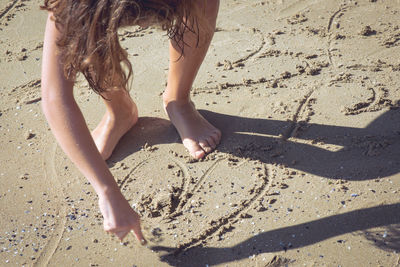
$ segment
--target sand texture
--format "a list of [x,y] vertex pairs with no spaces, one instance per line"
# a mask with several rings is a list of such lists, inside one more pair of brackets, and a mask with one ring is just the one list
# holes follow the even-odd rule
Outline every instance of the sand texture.
[[[41,111],[40,81],[41,57],[46,14],[39,10],[40,0],[0,0],[0,266],[268,266],[400,266],[400,0],[274,0],[222,1],[215,36],[192,90],[192,99],[202,114],[222,131],[223,139],[216,151],[200,161],[191,160],[162,108],[161,94],[164,90],[168,67],[168,41],[164,33],[152,28],[132,27],[120,30],[122,46],[127,48],[134,70],[132,96],[138,104],[140,120],[120,141],[108,163],[124,195],[141,215],[148,246],[142,247],[131,235],[122,243],[104,232],[96,193],[58,146]],[[76,84],[75,95],[90,128],[94,128],[104,113],[102,102],[81,77]]]

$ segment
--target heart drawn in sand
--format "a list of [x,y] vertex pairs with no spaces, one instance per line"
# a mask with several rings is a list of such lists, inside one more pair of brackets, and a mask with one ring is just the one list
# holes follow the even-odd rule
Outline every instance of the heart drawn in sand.
[[268,189],[270,181],[266,164],[259,161],[245,160],[220,153],[212,159],[201,162],[184,164],[179,157],[171,156],[151,156],[130,168],[129,157],[124,164],[125,174],[118,177],[123,177],[119,182],[121,190],[127,199],[141,215],[145,225],[150,229],[153,237],[149,240],[177,248],[178,252],[213,238],[222,239],[224,233],[231,228],[254,202]]

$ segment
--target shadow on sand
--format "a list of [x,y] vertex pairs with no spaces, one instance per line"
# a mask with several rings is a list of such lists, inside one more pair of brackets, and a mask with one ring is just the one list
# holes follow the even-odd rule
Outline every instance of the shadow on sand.
[[[232,247],[222,247],[218,248],[197,246],[177,255],[172,254],[176,248],[166,247],[151,247],[156,251],[172,252],[160,258],[164,261],[173,266],[211,266],[231,262],[249,257],[255,254],[273,252],[285,251],[289,249],[295,249],[310,245],[340,235],[356,231],[365,231],[363,233],[370,242],[382,249],[389,251],[400,251],[400,203],[395,204],[378,206],[375,207],[357,210],[312,221],[292,226],[277,229],[262,233],[254,237],[248,239]],[[387,230],[379,233],[372,233],[364,230],[376,227],[381,227],[385,226]],[[342,240],[338,238],[336,242],[345,245],[346,240]]]
[[[299,125],[289,121],[245,118],[201,110],[204,117],[223,131],[223,138],[218,150],[235,156],[257,160],[268,164],[275,163],[315,175],[333,179],[341,179],[355,181],[373,179],[397,174],[400,170],[400,109],[392,109],[384,113],[364,128],[357,128],[318,124]],[[242,242],[232,247],[221,248],[205,247],[194,247],[177,255],[167,254],[162,259],[175,266],[201,266],[227,263],[251,256],[256,253],[273,252],[299,248],[333,237],[355,231],[364,231],[365,237],[379,248],[400,251],[400,203],[357,210],[263,233]],[[118,161],[138,150],[147,142],[153,145],[179,142],[179,137],[168,120],[147,117],[140,119],[138,124],[122,139],[111,161]],[[376,227],[386,227],[386,233],[374,233],[367,230]],[[154,247],[154,250],[173,253],[176,248]],[[290,138],[296,131],[297,138]]]
[[[400,109],[394,109],[386,112],[380,116],[365,128],[357,128],[318,124],[306,124],[300,127],[293,122],[264,119],[245,118],[201,110],[200,112],[212,123],[222,130],[223,138],[218,150],[235,156],[257,160],[268,164],[275,163],[322,177],[334,179],[357,180],[366,180],[393,175],[400,171]],[[146,143],[153,145],[179,142],[179,138],[175,130],[168,120],[158,118],[144,117],[139,120],[138,124],[123,137],[110,161],[117,162],[137,151]],[[286,139],[295,130],[298,137]]]

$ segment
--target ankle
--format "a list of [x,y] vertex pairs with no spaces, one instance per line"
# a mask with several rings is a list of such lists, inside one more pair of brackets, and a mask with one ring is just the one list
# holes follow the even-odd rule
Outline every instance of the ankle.
[[184,105],[190,103],[191,103],[191,101],[190,96],[178,96],[169,94],[166,92],[164,92],[162,96],[163,100],[163,103],[165,107],[169,104],[171,103],[175,103],[179,105]]
[[106,115],[109,122],[112,123],[120,123],[131,119],[133,120],[137,120],[138,116],[138,112],[136,104],[132,101],[130,104],[122,103],[118,108],[114,107],[106,107],[106,111],[105,115]]

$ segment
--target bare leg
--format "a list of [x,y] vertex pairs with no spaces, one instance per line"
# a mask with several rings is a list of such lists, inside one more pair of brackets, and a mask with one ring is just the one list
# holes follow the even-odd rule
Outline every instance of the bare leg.
[[105,98],[104,102],[106,107],[106,111],[102,119],[96,128],[91,132],[96,145],[100,153],[105,160],[110,157],[115,147],[120,139],[138,120],[138,113],[136,105],[131,98],[126,90],[120,90],[102,93]]
[[219,5],[219,0],[208,0],[206,1],[200,1],[205,8],[206,20],[211,24],[210,32],[200,32],[200,38],[204,38],[200,42],[199,48],[195,46],[197,41],[196,35],[190,32],[185,33],[184,39],[187,44],[184,49],[184,54],[181,58],[181,52],[178,46],[172,40],[169,48],[170,60],[168,80],[168,84],[163,96],[164,107],[171,121],[176,128],[181,138],[184,145],[192,156],[198,159],[203,157],[208,153],[212,151],[220,141],[221,136],[221,132],[207,121],[195,108],[194,104],[190,100],[190,90],[194,80],[207,52],[210,43],[214,32]]

